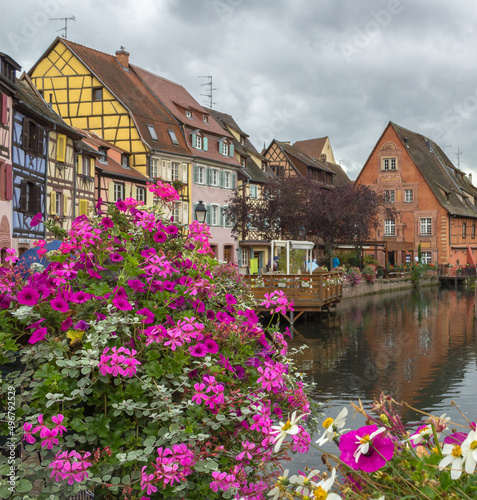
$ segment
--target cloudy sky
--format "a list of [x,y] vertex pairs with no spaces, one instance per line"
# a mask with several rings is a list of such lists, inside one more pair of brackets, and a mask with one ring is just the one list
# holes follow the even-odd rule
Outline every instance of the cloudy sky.
[[477,128],[477,12],[475,1],[420,0],[72,0],[21,0],[3,5],[0,17],[0,51],[9,54],[27,71],[50,45],[65,23],[48,19],[74,16],[76,21],[68,23],[68,39],[111,54],[123,46],[130,52],[130,62],[181,84],[202,104],[206,104],[203,75],[213,75],[215,109],[232,115],[259,150],[273,138],[292,141],[329,136],[336,158],[354,180],[389,120],[436,140],[454,163],[477,178],[477,152],[473,149]]

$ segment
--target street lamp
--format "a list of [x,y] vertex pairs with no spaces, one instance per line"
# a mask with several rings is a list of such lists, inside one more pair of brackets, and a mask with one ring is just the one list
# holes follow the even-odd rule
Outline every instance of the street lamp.
[[196,220],[200,223],[204,223],[206,219],[207,210],[204,204],[203,205],[203,201],[199,201],[195,209],[195,214]]
[[304,239],[304,238],[306,234],[306,230],[304,226],[303,225],[299,227],[299,232],[298,230],[300,238],[300,239]]

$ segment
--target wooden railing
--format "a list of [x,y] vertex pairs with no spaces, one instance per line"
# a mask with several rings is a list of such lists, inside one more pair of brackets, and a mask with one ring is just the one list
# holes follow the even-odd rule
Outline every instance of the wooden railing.
[[275,290],[283,290],[289,299],[294,301],[294,307],[296,311],[318,311],[327,306],[340,301],[342,296],[342,287],[343,277],[341,272],[335,271],[329,272],[322,272],[310,274],[275,274],[255,276],[245,275],[246,280],[250,285],[253,293],[257,302],[257,310],[263,310],[267,309],[258,305],[265,299],[265,294],[273,292]]

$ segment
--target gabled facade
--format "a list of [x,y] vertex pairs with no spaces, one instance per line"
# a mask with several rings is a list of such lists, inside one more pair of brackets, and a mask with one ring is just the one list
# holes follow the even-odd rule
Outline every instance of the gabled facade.
[[12,145],[13,115],[13,99],[16,89],[15,82],[16,78],[16,74],[21,68],[14,60],[4,53],[0,53],[0,265],[4,264],[7,256],[6,249],[12,247],[12,210],[13,188]]
[[313,158],[307,153],[299,148],[287,142],[281,142],[274,139],[263,154],[267,160],[271,171],[278,177],[299,176],[315,181],[325,186],[333,186],[335,174],[332,169],[325,164],[325,161]]
[[357,178],[356,183],[370,186],[374,190],[382,195],[396,208],[397,216],[395,220],[387,220],[383,217],[374,237],[374,241],[383,245],[385,251],[379,251],[376,246],[375,256],[380,264],[403,264],[414,261],[420,245],[422,253],[422,260],[427,263],[466,265],[477,262],[477,189],[463,172],[454,166],[444,152],[436,143],[424,136],[389,122]]
[[[123,49],[116,52],[115,56],[94,50],[62,38],[57,38],[28,73],[30,77],[47,102],[51,103],[52,108],[69,124],[77,128],[97,133],[103,139],[130,153],[129,167],[134,168],[147,177],[161,177],[163,169],[174,162],[179,164],[183,170],[189,170],[191,155],[182,131],[177,121],[155,97],[138,77],[129,64],[129,54]],[[188,198],[188,186],[182,190],[183,197]]]
[[[210,111],[200,105],[182,86],[135,66],[130,66],[133,70],[154,95],[169,111],[181,125],[189,149],[192,155],[191,176],[191,216],[199,201],[203,201],[206,205],[207,211],[207,222],[210,227],[211,239],[211,246],[216,257],[221,260],[231,261],[236,259],[236,245],[232,237],[230,228],[224,216],[224,209],[227,205],[228,199],[237,186],[238,173],[240,165],[235,152],[234,136],[216,121]],[[180,175],[180,167],[173,170],[173,181]]]

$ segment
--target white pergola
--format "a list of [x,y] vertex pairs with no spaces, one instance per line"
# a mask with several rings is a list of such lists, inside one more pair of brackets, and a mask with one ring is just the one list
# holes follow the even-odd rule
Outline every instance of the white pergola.
[[287,274],[290,274],[289,270],[290,264],[290,250],[306,250],[306,258],[305,262],[311,263],[307,266],[311,275],[312,271],[311,261],[312,251],[316,243],[311,242],[291,240],[271,240],[271,274],[273,274],[274,250],[276,248],[285,248],[286,252]]

